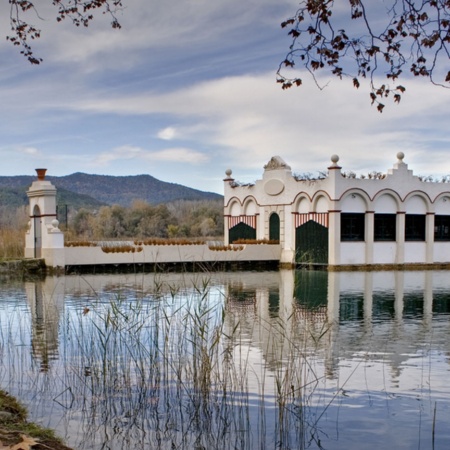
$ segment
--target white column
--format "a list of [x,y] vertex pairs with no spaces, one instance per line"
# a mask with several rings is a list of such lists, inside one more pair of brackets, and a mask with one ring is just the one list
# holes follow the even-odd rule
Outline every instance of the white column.
[[405,212],[397,212],[396,233],[396,255],[395,262],[398,264],[404,264],[405,244]]
[[366,211],[365,218],[365,264],[373,264],[373,258],[374,236],[374,211]]
[[341,210],[329,210],[329,222],[328,251],[328,261],[329,265],[340,265],[341,224]]
[[426,218],[426,262],[430,264],[434,262],[434,233],[435,213],[427,213]]

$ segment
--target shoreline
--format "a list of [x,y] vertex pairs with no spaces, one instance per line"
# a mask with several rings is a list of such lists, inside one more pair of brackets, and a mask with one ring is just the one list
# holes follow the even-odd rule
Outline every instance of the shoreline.
[[27,420],[27,410],[17,399],[4,390],[0,388],[0,447],[5,449],[10,448],[19,448],[19,444],[23,444],[23,448],[33,448],[33,450],[72,450],[70,447],[66,446],[61,438],[57,437],[54,431]]
[[6,260],[0,261],[0,275],[22,274],[28,274],[41,275],[46,273],[47,269],[44,259],[16,259]]

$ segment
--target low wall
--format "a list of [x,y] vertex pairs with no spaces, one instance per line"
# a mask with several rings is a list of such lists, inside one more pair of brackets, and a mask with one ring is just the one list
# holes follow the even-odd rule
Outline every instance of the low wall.
[[142,250],[133,252],[106,252],[100,247],[65,247],[65,267],[102,266],[110,265],[163,264],[201,264],[259,262],[279,262],[281,255],[281,245],[266,245],[262,244],[252,245],[237,245],[233,247],[237,250],[213,250],[206,244],[200,245],[141,245]]

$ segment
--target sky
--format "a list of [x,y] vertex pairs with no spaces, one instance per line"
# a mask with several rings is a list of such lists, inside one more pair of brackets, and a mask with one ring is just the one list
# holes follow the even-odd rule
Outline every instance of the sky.
[[[77,172],[119,176],[149,174],[160,180],[222,194],[225,171],[231,168],[234,179],[248,184],[262,177],[264,165],[275,155],[281,156],[295,173],[317,173],[329,167],[331,155],[338,154],[343,170],[364,174],[373,171],[385,172],[394,165],[398,151],[405,152],[405,161],[416,175],[442,175],[450,173],[450,90],[434,86],[422,79],[406,79],[403,83],[407,89],[399,105],[389,101],[381,115],[370,102],[368,90],[354,88],[350,79],[339,80],[326,75],[319,80],[325,88],[319,90],[311,77],[304,73],[302,87],[283,90],[276,81],[276,72],[290,45],[289,37],[279,24],[295,12],[299,2],[290,0],[173,0],[166,2],[151,0],[124,0],[124,8],[117,16],[123,28],[112,31],[107,16],[98,13],[88,29],[76,28],[68,22],[57,23],[52,5],[40,6],[38,19],[32,11],[27,17],[43,30],[41,38],[33,43],[34,53],[45,61],[38,66],[32,65],[5,39],[0,39],[0,175],[35,175],[35,168],[46,167],[48,175],[61,176]],[[5,36],[9,33],[7,5],[0,24]]]

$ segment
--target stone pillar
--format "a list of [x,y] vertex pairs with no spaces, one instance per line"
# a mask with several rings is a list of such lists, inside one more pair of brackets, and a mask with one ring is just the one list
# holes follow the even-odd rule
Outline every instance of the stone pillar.
[[328,261],[329,265],[339,265],[341,261],[340,255],[341,224],[341,210],[330,210],[328,214],[329,214],[329,231],[328,242],[329,248]]
[[295,265],[295,230],[293,217],[292,212],[292,205],[285,205],[283,213],[284,226],[282,231],[283,235],[279,237],[282,238],[279,243],[282,243],[282,249],[280,261],[281,264],[287,266],[291,265]]
[[32,184],[27,193],[29,200],[29,206],[30,218],[29,227],[26,233],[25,242],[25,258],[40,258],[44,259],[47,266],[52,267],[65,267],[64,246],[64,234],[58,229],[59,224],[56,213],[56,189],[51,182],[45,179],[46,169],[36,169],[38,177]]
[[338,195],[339,185],[342,179],[341,166],[338,165],[339,157],[338,155],[332,155],[331,160],[332,164],[328,167],[328,177],[330,181],[330,195],[332,196],[330,206],[328,213],[329,223],[329,232],[328,243],[329,247],[328,256],[328,265],[339,265],[341,262],[340,252],[341,246],[341,212],[340,203],[338,200]]
[[426,233],[426,263],[431,264],[434,262],[434,233],[435,213],[427,213],[426,218],[426,227],[425,225]]
[[374,211],[366,211],[365,218],[365,264],[373,264],[374,239]]
[[404,264],[405,244],[405,212],[397,212],[396,233],[396,253],[395,264]]
[[229,246],[229,213],[226,215],[227,205],[232,195],[232,186],[235,179],[231,177],[232,173],[232,170],[228,168],[225,172],[226,176],[223,181],[224,181],[224,244]]

